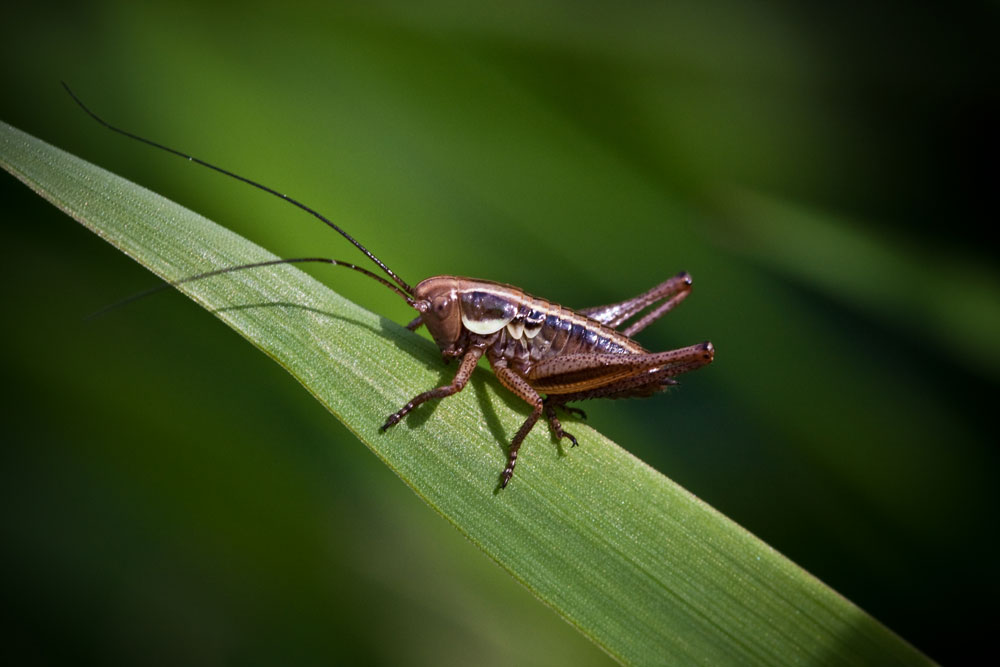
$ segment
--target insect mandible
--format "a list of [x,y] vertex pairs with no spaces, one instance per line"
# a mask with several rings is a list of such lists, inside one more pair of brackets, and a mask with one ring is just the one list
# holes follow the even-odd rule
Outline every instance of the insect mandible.
[[573,310],[529,294],[513,286],[491,281],[445,275],[428,278],[411,287],[357,240],[326,217],[298,201],[261,184],[174,149],[113,126],[94,113],[63,83],[67,92],[87,114],[112,131],[182,157],[281,198],[325,223],[352,243],[392,281],[351,263],[322,257],[289,258],[229,267],[172,281],[164,288],[229,272],[285,263],[317,262],[346,267],[373,278],[401,296],[419,315],[406,326],[411,330],[426,326],[446,362],[459,358],[459,368],[450,383],[419,394],[386,419],[380,430],[391,428],[422,403],[456,394],[464,388],[481,357],[485,356],[500,383],[531,406],[531,412],[512,439],[499,486],[506,487],[512,477],[521,444],[544,413],[555,440],[567,439],[576,447],[577,439],[562,428],[556,408],[583,414],[566,403],[595,398],[648,397],[677,383],[675,377],[713,362],[715,348],[708,341],[666,352],[650,352],[630,338],[679,304],[691,292],[692,280],[684,271],[635,297],[609,305]]

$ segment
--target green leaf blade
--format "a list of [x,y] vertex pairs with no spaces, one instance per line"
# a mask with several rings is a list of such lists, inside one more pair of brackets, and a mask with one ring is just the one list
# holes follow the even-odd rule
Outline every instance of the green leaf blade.
[[[524,444],[519,467],[509,488],[496,491],[509,439],[525,413],[488,373],[477,371],[464,393],[424,408],[385,434],[378,432],[384,417],[418,392],[440,384],[453,370],[443,369],[433,344],[355,305],[290,265],[228,274],[182,285],[181,289],[285,368],[420,496],[519,581],[619,661],[640,664],[683,663],[832,664],[926,664],[926,658],[864,612],[689,493],[584,424],[571,425],[582,446],[559,454],[544,428],[536,428]],[[159,196],[0,123],[0,160],[6,169],[52,203],[164,279],[171,280],[219,268],[275,258],[255,244]]]

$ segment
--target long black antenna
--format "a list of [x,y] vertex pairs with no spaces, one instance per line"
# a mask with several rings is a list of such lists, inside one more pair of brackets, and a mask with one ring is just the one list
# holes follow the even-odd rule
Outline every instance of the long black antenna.
[[399,288],[382,277],[366,269],[344,261],[327,258],[309,257],[269,260],[218,269],[171,281],[166,281],[156,286],[104,307],[84,318],[90,320],[101,316],[108,312],[166,289],[177,287],[182,284],[236,271],[282,264],[305,263],[323,263],[348,268],[359,272],[381,283],[402,297],[411,306],[415,305],[414,299]]
[[[64,88],[71,97],[86,113],[103,126],[117,133],[176,155],[252,186],[282,199],[315,217],[339,233],[354,245],[385,272],[408,295],[412,295],[413,291],[411,287],[391,270],[379,259],[359,242],[333,222],[315,210],[288,196],[262,184],[222,168],[190,155],[119,128],[107,122],[86,106],[69,87],[65,82],[61,82]],[[331,261],[330,263],[347,266],[347,264]],[[233,267],[233,270],[245,267]]]

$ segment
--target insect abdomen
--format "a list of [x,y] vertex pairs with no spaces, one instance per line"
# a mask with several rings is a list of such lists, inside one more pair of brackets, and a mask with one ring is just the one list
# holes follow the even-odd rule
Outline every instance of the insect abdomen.
[[646,352],[641,346],[618,332],[572,310],[526,294],[521,290],[510,286],[482,281],[466,280],[460,295],[463,325],[473,333],[484,336],[497,334],[491,345],[492,358],[504,358],[514,368],[525,371],[533,364],[551,357],[588,352],[619,354],[633,354]]
[[[643,352],[641,346],[623,336],[619,333],[571,310],[557,305],[543,302],[545,307],[528,309],[526,316],[545,314],[533,337],[522,336],[528,349],[528,356],[531,361],[536,362],[552,357],[589,352],[623,354]],[[507,335],[511,334],[508,327]]]

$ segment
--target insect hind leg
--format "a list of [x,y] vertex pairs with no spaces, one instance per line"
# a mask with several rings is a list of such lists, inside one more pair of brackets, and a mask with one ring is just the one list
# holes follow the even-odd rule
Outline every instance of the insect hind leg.
[[[561,440],[565,438],[571,442],[573,447],[579,445],[572,433],[563,430],[562,423],[556,415],[556,406],[566,409],[566,406],[559,403],[551,403],[547,397],[545,400],[545,415],[549,421],[549,429],[556,440]],[[583,412],[583,410],[577,410],[574,408],[577,412]]]
[[562,402],[558,400],[554,400],[553,396],[547,396],[543,401],[545,413],[549,423],[551,433],[557,441],[565,438],[570,440],[572,448],[578,446],[578,441],[572,434],[564,430],[561,423],[556,414],[556,408],[560,408],[571,414],[576,414],[586,419],[585,411],[567,406]]
[[692,280],[688,272],[681,272],[644,293],[624,301],[608,305],[579,309],[579,312],[608,326],[617,329],[649,307],[653,309],[621,332],[630,337],[643,329],[679,304],[691,292]]
[[558,397],[554,395],[550,395],[545,398],[543,402],[547,404],[551,403],[554,408],[560,409],[569,414],[580,418],[584,420],[588,419],[586,411],[577,407],[566,405],[565,401],[557,400]]

